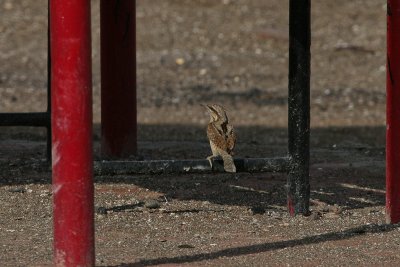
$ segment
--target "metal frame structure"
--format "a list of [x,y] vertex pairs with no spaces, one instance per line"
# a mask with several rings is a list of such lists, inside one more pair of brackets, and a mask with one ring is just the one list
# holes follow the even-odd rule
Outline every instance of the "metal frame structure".
[[[134,51],[135,43],[135,6],[131,0],[112,1],[102,0],[100,8],[101,18],[101,54],[102,86],[101,90],[102,100],[102,152],[108,158],[122,158],[136,152],[136,79],[135,66],[131,64],[136,60]],[[252,172],[279,171],[288,173],[288,210],[291,215],[309,213],[309,197],[310,193],[309,178],[309,147],[310,125],[310,13],[311,4],[310,0],[290,0],[289,23],[290,27],[289,34],[289,114],[288,123],[289,139],[288,156],[283,158],[243,159],[234,160],[239,171]],[[163,160],[159,161],[101,161],[95,163],[95,172],[104,174],[117,173],[121,174],[156,173],[177,173],[206,172],[222,170],[220,166],[212,170],[206,160]]]
[[[53,89],[47,112],[28,114],[0,114],[0,125],[22,125],[43,126],[52,131],[52,146],[54,219],[54,258],[56,266],[94,266],[93,171],[101,174],[122,173],[180,173],[221,171],[221,162],[217,161],[214,169],[210,168],[207,160],[119,161],[102,161],[93,163],[92,147],[91,68],[90,0],[50,0],[50,52],[51,77],[48,90]],[[102,147],[104,155],[113,158],[121,158],[136,152],[136,99],[135,0],[101,0],[102,112]],[[290,0],[289,23],[289,118],[288,127],[289,135],[288,156],[282,158],[260,159],[234,159],[239,171],[275,171],[288,173],[288,209],[291,215],[309,213],[309,148],[310,124],[310,0]],[[398,120],[400,113],[400,107],[394,103],[400,100],[400,89],[397,81],[400,76],[400,32],[400,0],[388,0],[388,101],[387,206],[388,220],[393,223],[400,221],[400,165],[396,164],[400,159],[400,124]],[[51,109],[51,123],[48,117]]]

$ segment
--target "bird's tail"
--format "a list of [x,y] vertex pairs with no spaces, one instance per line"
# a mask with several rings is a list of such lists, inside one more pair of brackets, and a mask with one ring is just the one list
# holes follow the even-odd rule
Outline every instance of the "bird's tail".
[[229,154],[228,153],[224,153],[222,156],[223,161],[224,165],[224,170],[227,172],[235,173],[236,171],[236,166],[235,166],[233,157]]

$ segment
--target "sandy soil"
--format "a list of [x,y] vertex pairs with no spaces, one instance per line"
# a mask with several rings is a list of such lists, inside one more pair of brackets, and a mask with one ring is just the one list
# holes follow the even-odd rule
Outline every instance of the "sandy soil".
[[[385,28],[386,0],[337,1],[312,1],[312,113],[311,216],[290,218],[285,211],[285,175],[273,173],[229,175],[225,174],[141,176],[99,176],[95,177],[96,264],[100,266],[331,266],[397,266],[399,261],[400,229],[398,225],[386,225],[384,211],[385,197]],[[242,157],[285,156],[287,149],[287,59],[288,1],[234,0],[137,0],[139,155],[145,159],[204,158],[210,153],[204,128],[208,118],[200,103],[217,102],[229,107],[229,114],[238,132],[237,155]],[[51,264],[52,252],[51,174],[45,160],[45,130],[22,127],[2,127],[0,134],[0,266],[45,266]],[[46,0],[5,0],[0,3],[0,112],[41,111],[46,105]],[[92,1],[95,147],[95,157],[99,159],[99,24],[98,1]]]

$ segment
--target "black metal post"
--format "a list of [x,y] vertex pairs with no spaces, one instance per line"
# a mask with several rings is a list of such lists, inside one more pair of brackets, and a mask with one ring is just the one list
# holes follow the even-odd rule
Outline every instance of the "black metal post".
[[288,103],[289,107],[288,118],[289,144],[289,158],[290,164],[287,184],[288,192],[288,209],[291,215],[300,214],[307,215],[309,212],[310,187],[309,182],[309,159],[310,155],[309,150],[310,126],[310,54],[311,36],[310,17],[311,5],[310,0],[290,0],[289,21],[289,96]]

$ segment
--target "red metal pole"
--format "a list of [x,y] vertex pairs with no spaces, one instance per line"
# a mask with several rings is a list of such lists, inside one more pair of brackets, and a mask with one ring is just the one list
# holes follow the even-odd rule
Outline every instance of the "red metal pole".
[[387,121],[386,156],[386,208],[387,222],[394,223],[400,222],[400,0],[388,0],[387,11]]
[[91,61],[90,0],[50,0],[50,30],[52,67],[51,71],[52,103],[52,158],[54,241],[54,266],[94,266],[94,260],[93,168],[92,145],[92,130]]
[[100,5],[101,27],[101,110],[102,132],[102,152],[104,156],[114,158],[123,158],[136,153],[137,145],[137,121],[136,98],[136,0],[101,0]]

